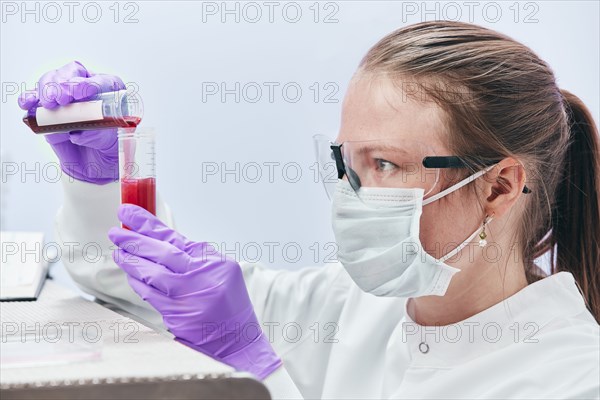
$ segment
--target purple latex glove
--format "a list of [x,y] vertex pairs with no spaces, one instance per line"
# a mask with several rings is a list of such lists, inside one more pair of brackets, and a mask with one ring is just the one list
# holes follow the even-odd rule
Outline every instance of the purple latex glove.
[[[96,184],[105,184],[118,179],[118,146],[116,129],[106,129],[102,130],[78,131],[46,135],[46,139],[58,156],[63,172],[76,179]],[[90,73],[80,62],[74,61],[58,69],[46,73],[38,80],[38,89],[34,91],[28,91],[21,94],[18,100],[20,108],[28,110],[39,105],[45,108],[51,109],[77,101],[85,101],[100,93],[125,89],[125,85],[120,78],[111,75]]]
[[250,372],[262,380],[281,365],[281,361],[263,333],[252,306],[239,264],[235,261],[220,254],[209,244],[202,242],[193,242],[168,227],[145,209],[131,204],[120,205],[118,217],[130,230],[114,227],[109,232],[109,237],[119,248],[113,252],[114,261],[128,274],[127,278],[134,291],[161,313],[165,324],[180,342],[234,367],[238,370]]

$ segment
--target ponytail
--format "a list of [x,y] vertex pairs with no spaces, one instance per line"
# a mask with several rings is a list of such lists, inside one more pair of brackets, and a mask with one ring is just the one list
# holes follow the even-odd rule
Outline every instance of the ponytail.
[[589,111],[579,98],[566,90],[561,90],[568,119],[570,134],[570,143],[566,152],[563,176],[557,188],[555,205],[552,212],[552,241],[556,246],[552,255],[552,272],[567,271],[573,274],[580,287],[587,305],[595,319],[600,322],[600,205],[599,201],[600,181],[600,139],[597,128]]

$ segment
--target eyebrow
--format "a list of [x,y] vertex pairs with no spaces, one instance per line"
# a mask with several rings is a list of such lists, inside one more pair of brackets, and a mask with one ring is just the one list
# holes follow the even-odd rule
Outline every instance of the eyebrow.
[[375,151],[383,151],[381,150],[399,152],[404,154],[408,154],[408,151],[406,149],[386,144],[378,144],[376,145],[369,145],[362,147],[357,150],[357,153],[361,155]]

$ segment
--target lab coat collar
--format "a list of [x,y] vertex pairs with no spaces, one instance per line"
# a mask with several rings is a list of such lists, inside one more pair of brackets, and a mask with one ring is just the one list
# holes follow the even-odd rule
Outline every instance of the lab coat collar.
[[538,333],[553,320],[573,316],[585,310],[585,304],[576,284],[573,275],[567,272],[560,272],[531,284],[509,298],[463,321],[454,324],[442,326],[422,326],[413,321],[407,313],[407,300],[405,304],[405,314],[397,328],[392,342],[400,341],[407,346],[411,359],[411,365],[424,367],[447,368],[515,343],[521,342],[534,346],[539,340]]

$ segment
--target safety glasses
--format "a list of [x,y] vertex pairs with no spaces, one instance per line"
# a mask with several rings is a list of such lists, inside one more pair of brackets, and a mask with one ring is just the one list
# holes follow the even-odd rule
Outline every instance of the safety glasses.
[[[320,176],[330,199],[332,198],[338,179],[346,179],[357,195],[362,198],[366,191],[362,188],[417,188],[423,190],[425,200],[429,196],[435,194],[434,190],[440,182],[441,171],[452,179],[458,177],[453,175],[459,174],[464,175],[460,170],[470,167],[461,157],[452,155],[437,155],[432,148],[423,142],[407,140],[385,140],[351,141],[340,143],[331,142],[326,135],[313,135]],[[490,167],[499,161],[494,161],[486,164]],[[523,193],[530,193],[529,189],[525,186]]]

